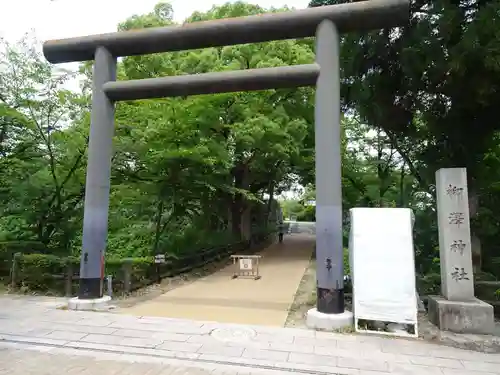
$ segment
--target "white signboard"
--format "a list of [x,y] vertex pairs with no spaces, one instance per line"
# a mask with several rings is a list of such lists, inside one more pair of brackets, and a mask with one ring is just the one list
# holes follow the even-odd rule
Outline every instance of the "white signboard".
[[351,274],[353,285],[353,308],[356,321],[360,319],[407,324],[417,324],[417,304],[415,278],[414,251],[412,233],[412,210],[402,208],[355,208],[350,210],[351,222],[349,245]]
[[240,268],[241,271],[251,271],[252,269],[252,259],[248,259],[248,258],[246,259],[241,259],[239,260]]

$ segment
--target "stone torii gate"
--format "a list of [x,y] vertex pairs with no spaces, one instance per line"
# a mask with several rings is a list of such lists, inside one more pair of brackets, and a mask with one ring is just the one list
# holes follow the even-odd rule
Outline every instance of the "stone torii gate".
[[[334,321],[333,325],[345,325],[351,323],[352,313],[344,311],[343,269],[340,119],[339,33],[373,30],[404,25],[409,20],[409,0],[369,0],[286,12],[194,23],[179,26],[152,28],[48,41],[43,46],[44,55],[50,63],[78,62],[94,60],[92,105],[84,211],[83,236],[79,292],[74,304],[88,305],[103,298],[103,274],[108,225],[108,213],[115,102],[125,100],[298,87],[316,85],[315,125],[316,217],[317,297],[317,308],[310,311],[310,324],[317,327],[316,321]],[[176,51],[309,37],[316,36],[316,62],[312,64],[189,75],[137,80],[116,81],[117,57]]]

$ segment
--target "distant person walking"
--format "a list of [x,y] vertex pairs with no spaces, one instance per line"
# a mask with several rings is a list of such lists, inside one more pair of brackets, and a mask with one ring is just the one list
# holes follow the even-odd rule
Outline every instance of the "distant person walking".
[[278,229],[279,243],[281,243],[283,242],[284,232],[284,225],[283,221],[280,221],[278,224]]

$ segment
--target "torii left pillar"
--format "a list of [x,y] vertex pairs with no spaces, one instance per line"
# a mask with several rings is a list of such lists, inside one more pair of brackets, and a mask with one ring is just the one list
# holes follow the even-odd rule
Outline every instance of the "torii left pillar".
[[80,281],[78,297],[70,300],[68,307],[75,310],[91,310],[104,308],[111,298],[103,295],[104,262],[107,237],[112,150],[112,145],[114,130],[115,104],[109,100],[103,89],[103,85],[107,82],[116,80],[117,59],[105,48],[99,46],[96,50],[93,72],[93,83],[91,121],[88,149],[88,158],[86,182],[82,249],[80,271]]

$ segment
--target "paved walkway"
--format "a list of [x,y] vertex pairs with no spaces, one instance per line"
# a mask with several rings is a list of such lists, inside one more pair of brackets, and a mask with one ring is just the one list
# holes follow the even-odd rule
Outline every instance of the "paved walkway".
[[290,372],[323,375],[500,375],[500,354],[486,354],[440,346],[419,341],[355,335],[346,335],[298,329],[227,324],[167,318],[130,316],[107,313],[64,311],[54,307],[63,300],[40,298],[0,297],[0,374],[22,375],[65,374],[141,375],[174,374],[254,374],[283,375]]
[[19,375],[114,375],[235,375],[264,374],[261,370],[250,372],[244,368],[233,368],[229,366],[218,366],[194,367],[176,363],[170,363],[159,358],[143,357],[109,353],[105,354],[95,353],[86,353],[82,351],[76,351],[67,352],[56,349],[51,349],[47,351],[34,350],[30,346],[0,344],[0,374]]
[[288,314],[288,310],[292,303],[299,284],[308,265],[311,257],[314,245],[314,236],[305,234],[286,235],[283,244],[276,243],[261,252],[260,273],[263,277],[259,280],[247,278],[232,279],[233,271],[233,266],[229,266],[213,274],[198,280],[190,284],[179,287],[149,301],[140,303],[132,307],[119,309],[121,313],[126,314],[169,317],[234,323],[279,326],[283,326]]

